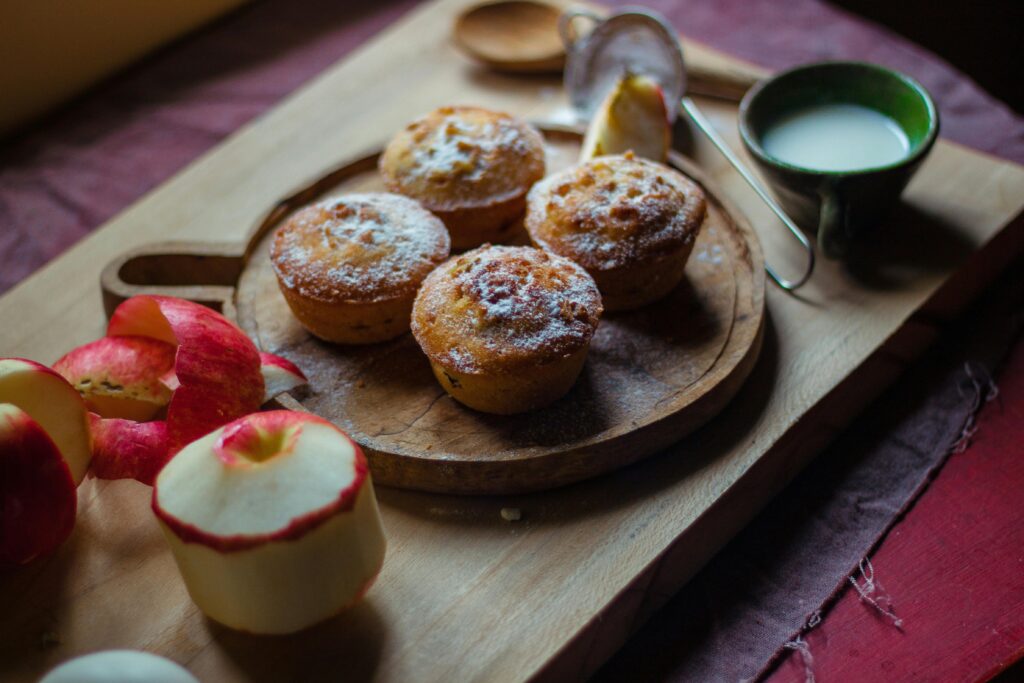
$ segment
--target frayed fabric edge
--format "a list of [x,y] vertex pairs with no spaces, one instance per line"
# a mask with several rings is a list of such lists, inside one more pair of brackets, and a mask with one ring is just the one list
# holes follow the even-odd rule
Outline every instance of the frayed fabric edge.
[[[932,467],[928,469],[917,488],[909,495],[905,503],[881,532],[858,563],[835,588],[818,609],[811,613],[806,621],[790,638],[781,645],[751,681],[763,681],[776,667],[790,650],[799,652],[804,669],[805,683],[816,683],[813,667],[813,653],[803,636],[818,625],[845,590],[848,582],[854,587],[862,601],[889,619],[895,628],[902,631],[903,621],[893,611],[891,598],[886,591],[879,597],[872,597],[882,587],[874,577],[874,570],[869,558],[882,543],[892,529],[916,503],[951,456],[966,452],[977,432],[977,418],[983,406],[999,397],[999,389],[989,372],[981,365],[967,360],[964,364],[964,373],[970,385],[966,390],[962,385],[957,385],[962,397],[968,391],[973,391],[974,395],[958,437]],[[859,571],[864,584],[859,584],[856,577]]]

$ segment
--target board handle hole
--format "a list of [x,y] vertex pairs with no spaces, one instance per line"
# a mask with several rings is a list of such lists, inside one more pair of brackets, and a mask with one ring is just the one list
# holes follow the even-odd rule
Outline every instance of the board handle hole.
[[178,254],[152,254],[135,256],[124,262],[118,270],[118,276],[123,283],[133,285],[166,286],[192,286],[199,285],[234,286],[241,274],[244,260],[237,256],[180,253]]

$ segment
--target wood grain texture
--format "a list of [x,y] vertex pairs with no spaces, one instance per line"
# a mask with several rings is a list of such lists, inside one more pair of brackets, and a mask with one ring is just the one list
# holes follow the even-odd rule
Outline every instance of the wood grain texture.
[[687,75],[687,92],[692,95],[697,95],[739,102],[748,90],[759,80],[769,75],[768,71],[748,62],[726,55],[695,40],[681,39]]
[[500,0],[496,2],[485,2],[470,8],[458,16],[452,29],[452,39],[465,53],[484,64],[496,69],[512,72],[560,72],[565,64],[565,53],[558,31],[560,8],[555,5],[527,0]]
[[[29,681],[68,656],[110,647],[145,648],[184,663],[204,682],[258,680],[524,680],[541,674],[570,681],[603,660],[641,619],[725,542],[927,342],[932,317],[940,320],[963,304],[1023,245],[1024,169],[941,141],[907,190],[904,205],[883,228],[873,258],[852,269],[825,262],[798,298],[766,288],[768,319],[761,356],[745,386],[718,418],[660,455],[608,475],[545,493],[495,497],[456,497],[377,487],[390,550],[382,573],[362,606],[303,635],[263,640],[229,632],[204,619],[191,603],[148,508],[150,490],[136,483],[87,481],[81,489],[79,524],[68,543],[52,558],[0,576],[0,680]],[[342,158],[353,158],[415,116],[441,104],[477,102],[539,120],[565,112],[557,80],[511,78],[487,72],[465,60],[446,40],[459,1],[441,0],[418,9],[275,109],[237,134],[0,299],[0,353],[52,362],[69,348],[102,335],[105,321],[97,279],[102,266],[127,248],[160,240],[239,242],[271,203]],[[800,267],[783,230],[710,146],[681,124],[676,142],[750,218],[773,265]],[[734,105],[701,101],[712,121],[737,148]],[[507,506],[522,508],[522,522],[505,523],[498,511]]]

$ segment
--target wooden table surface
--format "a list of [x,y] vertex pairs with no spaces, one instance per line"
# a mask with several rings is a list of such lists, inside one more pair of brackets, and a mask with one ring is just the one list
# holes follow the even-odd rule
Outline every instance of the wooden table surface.
[[[644,617],[690,576],[933,337],[930,319],[958,310],[1023,244],[1024,169],[941,141],[910,187],[870,266],[854,271],[824,262],[812,282],[795,297],[767,287],[769,321],[762,358],[737,399],[717,420],[660,457],[589,482],[542,494],[495,498],[458,498],[378,488],[390,548],[383,573],[365,603],[346,615],[295,637],[262,639],[236,634],[204,619],[190,602],[148,508],[149,490],[134,482],[87,481],[81,488],[79,526],[56,556],[0,577],[0,679],[32,680],[54,664],[76,654],[111,647],[145,648],[184,663],[203,680],[313,680],[377,676],[380,680],[520,680],[539,674],[559,680],[581,676],[599,664]],[[422,6],[5,295],[0,301],[0,353],[52,362],[67,349],[100,336],[105,328],[97,276],[106,262],[127,248],[164,239],[235,241],[278,197],[329,167],[379,143],[416,114],[445,103],[479,103],[542,120],[565,110],[557,80],[498,76],[470,65],[446,42],[450,23],[462,0],[441,0]],[[676,140],[746,212],[761,236],[769,262],[797,269],[800,261],[769,214],[712,149],[682,126]],[[734,105],[701,102],[718,128],[736,145]],[[504,523],[498,513],[506,505],[523,509],[522,522]]]

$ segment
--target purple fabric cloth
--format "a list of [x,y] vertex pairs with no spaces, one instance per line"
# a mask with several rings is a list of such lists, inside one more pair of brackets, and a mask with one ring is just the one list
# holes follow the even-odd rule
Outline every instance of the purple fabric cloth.
[[378,2],[371,0],[304,0],[255,3],[172,45],[103,84],[9,141],[0,150],[0,294],[14,285],[212,147],[367,40],[416,4],[413,0]]
[[[409,0],[381,3],[370,0],[277,0],[254,4],[164,50],[104,84],[9,142],[0,150],[0,292],[6,290],[400,16],[415,3]],[[923,374],[922,384],[935,390],[902,393],[890,413],[866,418],[844,448],[823,455],[816,464],[642,631],[599,675],[602,679],[653,677],[729,680],[753,674],[831,590],[889,522],[961,424],[966,405],[953,396],[957,373],[946,368]],[[816,0],[795,0],[783,4],[766,0],[648,0],[647,4],[665,14],[680,31],[710,45],[775,69],[824,58],[853,58],[878,62],[905,71],[922,81],[939,101],[945,137],[1024,163],[1024,123],[941,60],[882,29],[867,24]],[[882,488],[870,475],[883,467],[892,469]]]

